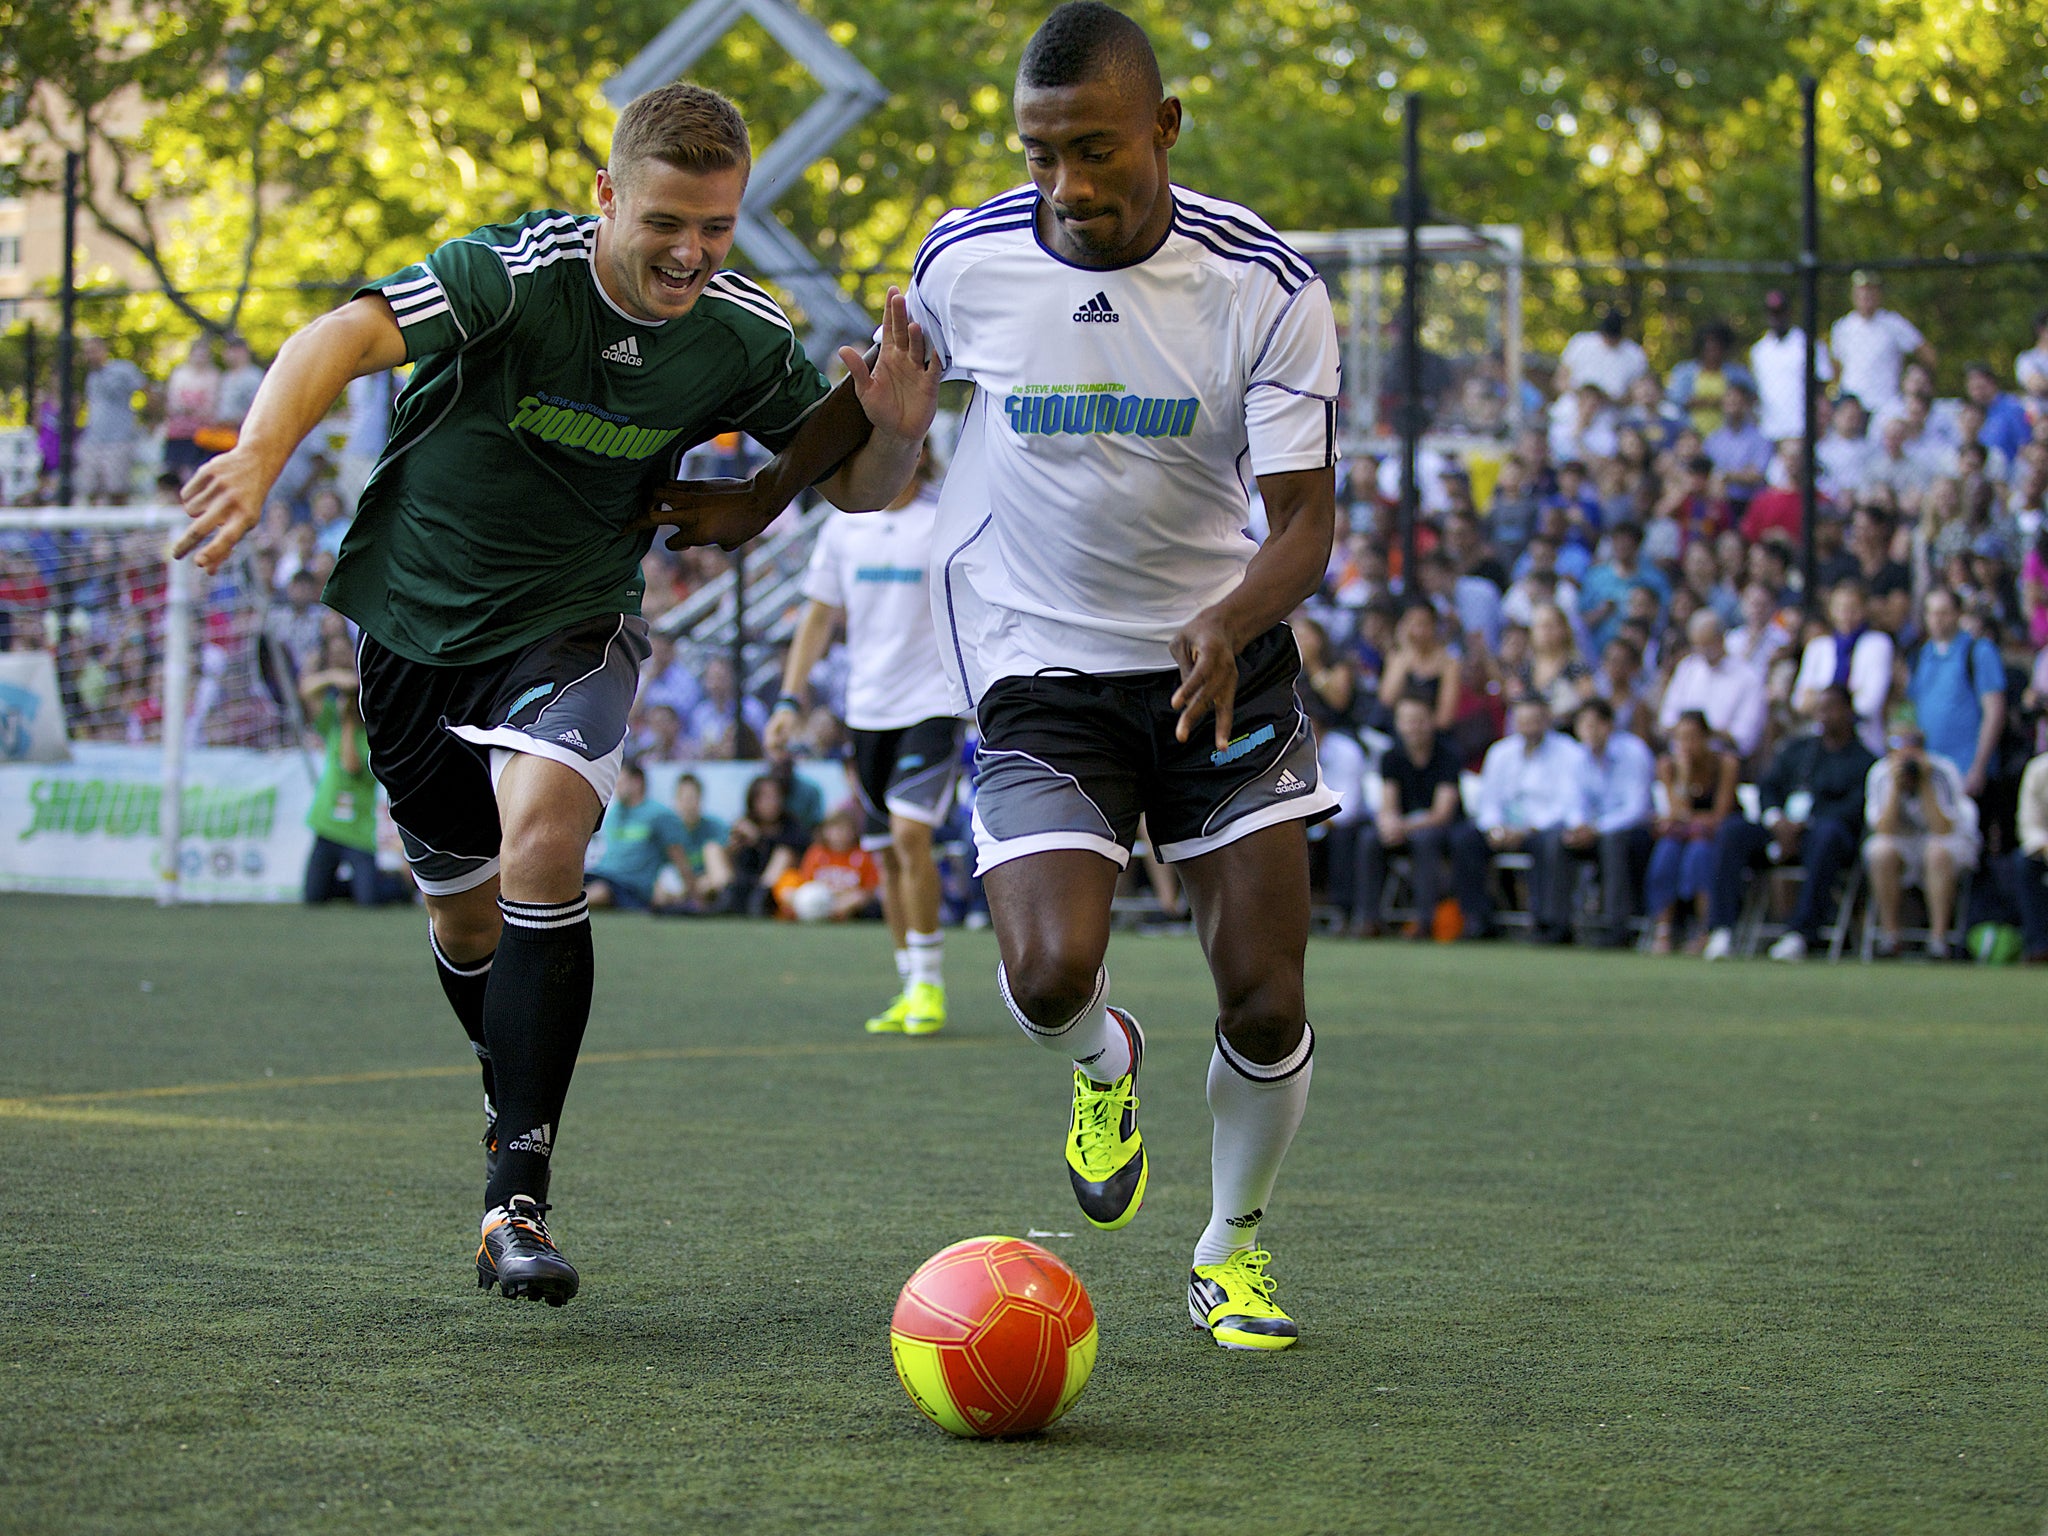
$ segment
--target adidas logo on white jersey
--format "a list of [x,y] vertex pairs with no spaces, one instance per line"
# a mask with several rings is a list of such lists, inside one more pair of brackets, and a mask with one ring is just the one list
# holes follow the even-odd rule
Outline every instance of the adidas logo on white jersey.
[[621,341],[603,350],[600,357],[604,360],[623,363],[633,366],[643,366],[643,359],[638,350],[636,337],[629,335]]
[[1289,795],[1307,790],[1310,786],[1287,769],[1283,769],[1274,786],[1275,792],[1280,795]]
[[1072,319],[1079,323],[1120,323],[1121,318],[1112,307],[1104,291],[1097,294],[1074,312]]

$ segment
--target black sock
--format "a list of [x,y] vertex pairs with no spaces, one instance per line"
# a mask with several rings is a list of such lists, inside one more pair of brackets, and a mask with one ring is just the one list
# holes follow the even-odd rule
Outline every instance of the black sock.
[[504,927],[491,971],[484,1012],[487,1042],[497,1090],[499,1152],[495,1176],[487,1189],[486,1208],[501,1206],[517,1193],[546,1201],[550,1160],[562,1108],[590,1011],[594,966],[587,902],[581,894],[571,902],[555,904],[523,903],[500,898]]
[[444,993],[479,1059],[486,1099],[494,1109],[497,1102],[491,1060],[484,1034],[485,998],[495,954],[460,964],[451,961],[441,949],[430,922],[429,937],[438,977]]

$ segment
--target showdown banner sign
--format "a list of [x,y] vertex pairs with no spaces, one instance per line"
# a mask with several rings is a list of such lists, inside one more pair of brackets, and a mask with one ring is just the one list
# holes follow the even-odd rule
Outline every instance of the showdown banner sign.
[[[159,890],[163,795],[161,755],[156,747],[75,743],[69,764],[0,765],[0,890],[153,898]],[[297,901],[313,836],[306,824],[314,784],[302,755],[239,749],[194,749],[186,756],[180,855],[179,899],[194,902]]]

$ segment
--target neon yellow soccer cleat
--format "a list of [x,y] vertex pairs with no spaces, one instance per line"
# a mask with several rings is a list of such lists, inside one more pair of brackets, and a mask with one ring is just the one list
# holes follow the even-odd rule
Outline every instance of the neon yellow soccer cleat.
[[910,989],[906,986],[905,990],[880,1014],[866,1021],[864,1028],[869,1034],[900,1033],[905,1032],[905,1023],[910,1007]]
[[900,1027],[907,1036],[929,1035],[943,1028],[946,1022],[946,995],[943,986],[919,981],[910,985],[901,1001],[904,1011]]
[[1299,1335],[1298,1325],[1271,1300],[1276,1282],[1264,1272],[1272,1256],[1262,1248],[1238,1249],[1220,1264],[1197,1266],[1191,1269],[1188,1294],[1189,1315],[1195,1326],[1209,1332],[1214,1342],[1223,1347],[1250,1350],[1278,1350],[1294,1345]]
[[1115,1230],[1130,1222],[1141,1206],[1149,1169],[1135,1119],[1139,1101],[1133,1091],[1142,1057],[1143,1039],[1135,1019],[1120,1009],[1110,1009],[1129,1037],[1133,1069],[1106,1087],[1099,1087],[1080,1070],[1075,1071],[1072,1118],[1066,1150],[1071,1182],[1083,1215],[1099,1229]]

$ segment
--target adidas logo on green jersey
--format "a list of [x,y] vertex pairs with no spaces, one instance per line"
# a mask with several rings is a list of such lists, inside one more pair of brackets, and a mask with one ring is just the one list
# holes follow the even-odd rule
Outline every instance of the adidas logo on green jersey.
[[572,406],[554,404],[534,395],[523,396],[509,427],[530,433],[542,441],[581,448],[591,453],[613,459],[642,460],[655,456],[681,435],[683,428],[659,429],[633,426],[630,422]]

